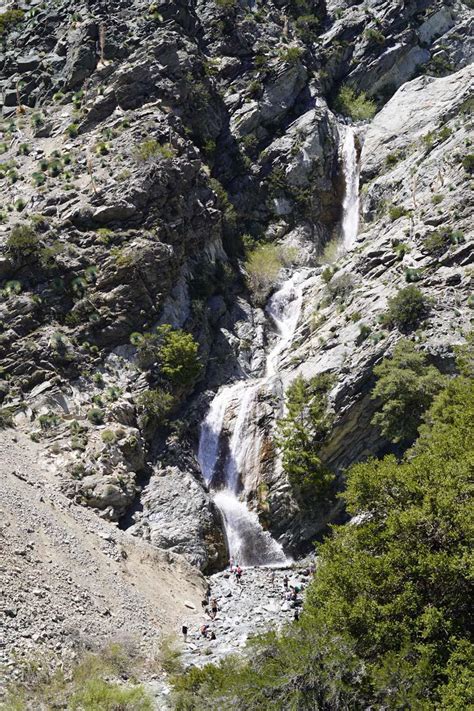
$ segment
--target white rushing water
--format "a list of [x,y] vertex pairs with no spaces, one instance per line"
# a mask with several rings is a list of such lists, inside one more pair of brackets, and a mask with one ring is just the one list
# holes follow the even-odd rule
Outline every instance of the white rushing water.
[[345,181],[345,193],[343,203],[342,234],[342,244],[344,251],[350,250],[353,246],[357,237],[359,222],[359,189],[360,167],[358,158],[355,138],[356,136],[355,129],[350,126],[346,126],[344,130],[344,139],[342,151],[342,155],[343,169]]
[[[277,329],[277,339],[267,358],[265,377],[240,381],[231,385],[222,387],[215,397],[201,426],[198,458],[204,478],[214,494],[214,501],[222,513],[230,557],[242,565],[276,565],[286,563],[287,559],[280,545],[262,528],[256,513],[250,511],[245,502],[239,499],[247,475],[258,469],[260,453],[261,438],[256,421],[259,393],[278,374],[279,364],[292,341],[301,311],[303,287],[308,274],[306,270],[294,274],[270,300],[266,309]],[[228,430],[227,447],[224,441],[223,428]]]

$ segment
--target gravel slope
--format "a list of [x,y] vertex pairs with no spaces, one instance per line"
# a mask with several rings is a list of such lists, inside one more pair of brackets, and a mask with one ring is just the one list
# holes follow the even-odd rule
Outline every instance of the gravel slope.
[[0,433],[0,548],[1,552],[0,575],[0,666],[10,678],[18,675],[18,660],[50,650],[60,655],[69,655],[72,649],[92,642],[96,644],[108,639],[133,641],[145,650],[152,648],[161,635],[178,629],[183,615],[193,618],[195,614],[189,604],[199,611],[205,588],[204,578],[180,556],[163,552],[133,538],[100,518],[92,511],[75,506],[60,493],[39,445],[34,443],[24,433],[7,430]]

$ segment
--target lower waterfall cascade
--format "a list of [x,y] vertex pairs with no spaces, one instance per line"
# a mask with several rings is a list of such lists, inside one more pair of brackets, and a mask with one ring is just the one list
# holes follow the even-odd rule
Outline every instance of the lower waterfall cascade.
[[[281,565],[289,562],[282,548],[260,524],[257,514],[249,510],[245,501],[239,498],[244,488],[246,474],[257,464],[261,442],[258,433],[250,426],[259,394],[278,374],[279,366],[285,355],[285,351],[291,343],[296,329],[301,310],[304,284],[312,274],[309,268],[294,273],[270,299],[266,308],[267,314],[276,327],[276,342],[267,355],[265,377],[242,380],[222,387],[217,393],[201,426],[198,459],[204,479],[213,493],[214,502],[222,513],[228,548],[229,556],[243,566],[268,565]],[[226,415],[232,407],[235,413],[232,422],[232,430],[229,434],[228,451],[223,452],[222,432],[224,427]]]
[[[245,566],[268,565],[279,565],[289,562],[282,548],[261,525],[257,514],[249,510],[243,496],[247,474],[258,468],[261,439],[258,430],[252,423],[259,395],[278,375],[281,364],[293,340],[302,308],[304,285],[312,275],[312,269],[305,268],[295,272],[269,300],[265,308],[266,315],[274,325],[277,335],[275,343],[267,355],[264,377],[244,379],[221,387],[211,403],[209,410],[201,426],[198,455],[198,459],[203,477],[213,494],[213,498],[222,515],[230,558]],[[356,130],[351,126],[344,126],[342,152],[342,165],[345,181],[345,194],[343,202],[342,233],[342,249],[345,253],[353,247],[358,233],[359,215],[359,180],[360,168],[356,143]],[[233,411],[227,448],[224,452],[222,434],[229,411]]]

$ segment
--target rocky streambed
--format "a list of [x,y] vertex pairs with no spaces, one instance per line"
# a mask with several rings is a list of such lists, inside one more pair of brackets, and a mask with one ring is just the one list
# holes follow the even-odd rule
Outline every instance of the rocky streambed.
[[[209,577],[209,600],[217,599],[218,613],[212,620],[211,604],[203,605],[201,614],[197,617],[195,613],[182,621],[188,628],[187,642],[183,644],[182,662],[186,666],[201,666],[210,662],[217,662],[225,656],[243,649],[249,637],[270,630],[278,629],[295,619],[295,610],[302,611],[305,591],[311,579],[310,563],[306,562],[279,568],[267,567],[244,568],[240,583],[234,574],[227,570]],[[286,599],[296,585],[298,591],[296,601]],[[208,625],[208,633],[206,638],[200,631],[203,625]],[[288,580],[288,587],[283,583],[286,576]],[[215,639],[210,638],[213,631]]]

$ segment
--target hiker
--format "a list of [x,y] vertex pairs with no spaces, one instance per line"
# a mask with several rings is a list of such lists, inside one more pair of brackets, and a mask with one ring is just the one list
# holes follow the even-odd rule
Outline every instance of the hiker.
[[237,582],[238,583],[240,584],[241,583],[242,571],[241,567],[238,565],[235,570],[235,574]]
[[217,615],[218,610],[218,606],[216,598],[212,598],[211,603],[211,619],[213,619],[214,620]]
[[229,564],[230,572],[232,573],[234,568],[235,562],[233,557],[231,556],[229,560]]
[[215,632],[213,631],[212,630],[209,638],[211,640],[215,640],[216,638]]
[[285,574],[283,581],[284,589],[287,590],[288,590],[289,579],[287,575]]
[[205,624],[203,624],[200,628],[200,632],[203,637],[206,638],[207,638],[208,631],[209,629],[209,625]]
[[298,608],[295,608],[294,613],[294,621],[297,622],[299,621],[299,612]]
[[182,631],[184,643],[188,642],[187,641],[188,628],[184,623],[182,626]]

